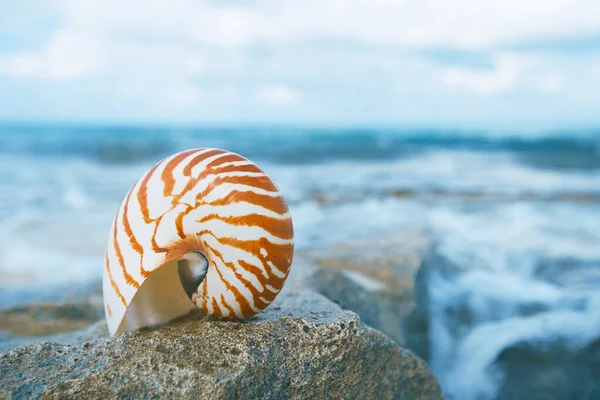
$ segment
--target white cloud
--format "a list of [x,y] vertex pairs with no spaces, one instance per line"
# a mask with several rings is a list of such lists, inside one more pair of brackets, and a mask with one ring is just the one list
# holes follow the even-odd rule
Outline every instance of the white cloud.
[[7,55],[0,55],[0,73],[15,77],[30,78],[37,78],[53,80],[64,80],[99,74],[105,71],[107,64],[102,43],[95,42],[79,37],[67,31],[58,31],[51,36],[46,47],[40,52],[24,52]]
[[536,83],[538,90],[544,93],[550,94],[558,92],[565,88],[565,82],[564,78],[561,74],[555,73],[547,73],[540,76]]
[[205,71],[206,67],[204,58],[198,54],[190,54],[184,61],[187,72],[193,75],[201,75]]
[[554,60],[546,56],[539,56],[516,53],[500,53],[494,58],[492,68],[450,67],[441,69],[438,75],[441,82],[446,85],[466,89],[470,92],[481,95],[490,96],[510,92],[516,90],[528,90],[545,94],[552,94],[564,90],[567,83],[562,73],[556,71]]
[[299,103],[302,97],[301,93],[296,89],[280,84],[274,85],[267,85],[260,88],[257,92],[256,97],[261,102],[270,105],[293,105]]
[[454,67],[443,69],[440,74],[440,78],[444,84],[463,87],[475,93],[485,95],[492,95],[510,91],[516,87],[522,75],[530,65],[531,61],[529,57],[513,54],[502,54],[495,59],[494,68],[490,69]]
[[[574,37],[600,32],[600,11],[593,0],[491,0],[483,2],[474,0],[419,0],[406,1],[384,0],[321,0],[289,1],[259,0],[251,3],[183,0],[132,0],[124,3],[116,0],[58,0],[60,5],[58,18],[64,21],[64,26],[50,38],[39,52],[5,54],[1,60],[0,74],[63,79],[95,75],[108,70],[116,74],[136,69],[146,75],[153,69],[156,73],[195,77],[215,68],[229,70],[236,68],[233,64],[213,66],[203,53],[205,46],[238,50],[240,69],[257,46],[280,46],[280,53],[289,54],[293,46],[336,42],[366,46],[396,46],[415,50],[428,48],[475,49],[483,50],[529,40],[550,40],[559,37]],[[481,92],[502,91],[513,79],[509,66],[501,66],[502,73],[492,79],[498,82],[488,87],[488,83],[475,84],[474,90]],[[461,80],[461,72],[449,72],[449,80]],[[298,69],[307,68],[300,63]],[[314,61],[307,64],[320,65]]]
[[[138,118],[185,116],[192,118],[233,117],[300,118],[428,118],[430,108],[438,106],[451,116],[468,115],[485,108],[481,115],[507,114],[517,109],[524,114],[536,107],[547,113],[551,104],[541,102],[555,92],[580,102],[576,110],[589,109],[600,91],[600,76],[591,56],[579,63],[577,53],[547,54],[527,47],[528,43],[581,38],[600,33],[600,12],[595,6],[596,0],[421,0],[314,0],[294,1],[256,0],[251,2],[206,0],[86,0],[47,0],[59,3],[52,18],[59,27],[39,29],[45,37],[37,45],[0,54],[0,90],[17,86],[27,105],[38,99],[44,111],[54,106],[61,113],[74,109],[65,102],[77,102],[78,117],[87,109],[94,116],[104,107],[105,116],[131,111]],[[3,115],[17,115],[18,102],[8,103]],[[39,16],[33,21],[11,25],[33,27],[47,19]],[[451,60],[435,59],[436,51],[453,53]],[[526,93],[530,109],[513,100]],[[56,89],[71,89],[70,95],[59,99]],[[474,55],[478,62],[470,63],[460,54]],[[46,81],[27,86],[27,79],[50,80]],[[26,11],[11,16],[27,18]],[[19,34],[32,29],[10,30]]]
[[485,1],[467,0],[417,0],[407,1],[385,0],[313,0],[297,1],[259,0],[251,3],[183,0],[129,1],[125,3],[115,0],[91,0],[84,2],[73,0],[64,0],[62,4],[67,23],[79,30],[105,35],[134,36],[183,40],[220,46],[241,46],[264,43],[285,43],[310,40],[335,39],[373,44],[397,45],[413,47],[430,46],[448,46],[462,48],[483,48],[523,40],[552,39],[558,36],[588,35],[600,31],[600,14],[596,0],[492,0]]
[[169,91],[166,98],[167,104],[171,108],[178,110],[182,110],[191,108],[194,106],[198,106],[200,101],[202,97],[202,93],[199,88],[193,87],[177,87],[170,90]]

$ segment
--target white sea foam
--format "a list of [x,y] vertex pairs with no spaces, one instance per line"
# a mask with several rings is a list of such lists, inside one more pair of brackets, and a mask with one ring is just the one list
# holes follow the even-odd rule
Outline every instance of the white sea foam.
[[276,165],[264,162],[261,167],[272,176],[285,194],[292,200],[297,200],[307,193],[316,190],[321,190],[328,194],[340,192],[349,193],[368,190],[375,191],[404,188],[416,190],[431,188],[453,191],[480,191],[496,193],[536,193],[540,194],[578,192],[587,192],[600,187],[600,175],[594,172],[539,169],[519,163],[508,153],[481,153],[469,151],[439,150],[403,159],[381,162],[336,161],[328,164],[317,164],[300,167]]
[[514,317],[495,322],[479,325],[468,334],[461,342],[455,354],[456,360],[454,368],[445,370],[443,380],[446,391],[450,393],[456,398],[465,399],[493,398],[499,379],[502,375],[502,371],[490,369],[502,350],[519,342],[535,340],[542,343],[561,339],[572,350],[580,349],[600,334],[600,312],[596,309],[586,309],[582,311],[563,310],[546,312],[530,317]]
[[[435,275],[430,283],[432,324],[431,329],[432,356],[431,365],[445,390],[452,398],[492,398],[499,378],[498,372],[491,368],[496,356],[507,346],[519,340],[526,340],[534,336],[549,338],[553,335],[571,335],[574,342],[599,334],[597,309],[581,306],[590,303],[597,292],[558,286],[541,280],[534,273],[540,258],[549,256],[600,259],[600,217],[598,205],[550,204],[521,203],[499,204],[476,211],[458,211],[450,209],[435,209],[430,214],[430,223],[442,240],[442,248],[447,256],[458,264],[472,267],[452,281]],[[457,308],[469,317],[468,322],[460,322],[450,317],[455,314]],[[556,331],[562,326],[563,331]]]

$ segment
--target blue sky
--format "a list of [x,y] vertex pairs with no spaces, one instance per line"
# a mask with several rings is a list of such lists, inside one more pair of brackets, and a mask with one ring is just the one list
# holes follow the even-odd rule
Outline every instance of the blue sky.
[[553,128],[600,126],[600,6],[596,0],[421,0],[308,0],[298,1],[86,0],[26,0],[0,4],[0,120],[7,121],[192,124],[215,123],[278,123],[367,125],[371,124]]

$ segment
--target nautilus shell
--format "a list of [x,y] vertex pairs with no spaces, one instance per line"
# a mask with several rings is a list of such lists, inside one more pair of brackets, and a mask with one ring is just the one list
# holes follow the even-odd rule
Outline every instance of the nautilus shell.
[[238,154],[218,149],[205,148],[184,151],[168,157],[147,171],[126,195],[112,225],[106,250],[103,277],[103,292],[107,324],[111,335],[164,323],[188,313],[196,307],[208,315],[229,319],[243,319],[260,312],[274,300],[286,281],[293,257],[293,226],[287,204],[273,181],[256,165]]

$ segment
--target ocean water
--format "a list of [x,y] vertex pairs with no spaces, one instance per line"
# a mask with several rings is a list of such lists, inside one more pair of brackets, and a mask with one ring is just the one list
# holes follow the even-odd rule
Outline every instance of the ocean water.
[[[451,280],[439,277],[432,280],[433,306],[432,367],[449,397],[465,399],[493,396],[499,378],[487,368],[502,349],[520,339],[549,334],[573,336],[583,341],[600,335],[600,287],[566,288],[544,281],[535,272],[540,260],[550,257],[569,257],[582,260],[600,260],[600,131],[532,133],[463,132],[427,130],[267,129],[263,128],[197,129],[82,127],[15,127],[0,127],[0,293],[5,307],[23,299],[10,296],[16,288],[39,288],[84,283],[101,277],[103,253],[110,225],[124,194],[151,165],[173,152],[193,147],[218,147],[235,151],[253,160],[274,179],[288,201],[294,221],[297,248],[324,246],[340,241],[416,227],[428,229],[435,236],[444,255],[468,271]],[[460,302],[472,313],[473,327],[459,335],[447,315],[448,309]],[[549,310],[542,316],[524,317],[522,304],[542,304]]]

